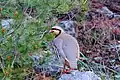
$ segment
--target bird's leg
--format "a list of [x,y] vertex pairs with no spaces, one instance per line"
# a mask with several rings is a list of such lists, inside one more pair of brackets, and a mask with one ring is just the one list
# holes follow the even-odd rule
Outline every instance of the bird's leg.
[[[63,71],[62,73],[70,73],[71,72],[71,68],[69,62],[66,60],[65,59]],[[66,69],[67,66],[69,69]]]
[[[64,67],[65,70],[64,73],[71,73],[72,70],[77,70],[77,68],[72,68],[70,64],[67,60],[65,60]],[[65,69],[66,65],[68,68],[69,69]]]
[[60,72],[65,73],[66,71],[66,61],[64,61],[63,70]]
[[68,61],[66,59],[65,61],[65,65],[69,68],[70,68],[70,65]]

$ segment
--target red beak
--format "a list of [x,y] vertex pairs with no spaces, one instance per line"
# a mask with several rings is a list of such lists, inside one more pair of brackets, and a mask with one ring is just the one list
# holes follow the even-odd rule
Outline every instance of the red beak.
[[49,33],[53,33],[55,31],[51,30],[50,29]]

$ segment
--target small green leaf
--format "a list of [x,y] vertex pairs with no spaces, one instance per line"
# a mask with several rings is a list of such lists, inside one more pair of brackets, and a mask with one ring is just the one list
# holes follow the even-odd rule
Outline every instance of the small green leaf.
[[8,77],[6,77],[6,80],[12,80]]
[[47,34],[45,37],[47,41],[51,41],[56,37],[52,34]]

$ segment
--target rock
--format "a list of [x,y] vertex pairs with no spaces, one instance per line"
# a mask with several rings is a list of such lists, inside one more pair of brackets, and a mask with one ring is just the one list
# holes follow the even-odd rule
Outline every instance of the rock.
[[75,22],[76,21],[69,20],[65,20],[67,21],[60,21],[62,22],[58,23],[58,26],[62,27],[65,31],[67,33],[73,36],[74,38],[75,36],[75,29],[77,25]]
[[102,13],[102,14],[106,14],[109,18],[111,17],[116,18],[120,18],[120,15],[112,12],[113,11],[111,11],[105,6],[100,9],[98,9],[95,11]]
[[1,19],[1,24],[2,28],[6,29],[7,31],[8,29],[8,33],[6,34],[9,34],[13,32],[14,31],[12,27],[11,26],[13,23],[14,25],[14,20],[12,19],[3,19],[2,21]]
[[57,80],[101,80],[101,78],[99,77],[94,73],[90,71],[82,72],[75,70],[70,73],[72,74],[65,74],[61,75],[61,77]]
[[101,13],[109,15],[113,15],[113,12],[109,10],[106,6],[102,7],[101,9],[97,9],[97,12],[101,12]]
[[31,57],[34,62],[34,64],[37,64],[35,65],[39,64],[39,61],[43,59],[43,56],[41,55],[32,55]]
[[113,45],[109,45],[109,50],[111,51],[118,52],[116,53],[120,54],[120,44],[117,44]]
[[2,22],[1,23],[2,27],[6,28],[10,28],[10,25],[13,24],[13,19],[4,19],[0,21]]
[[57,60],[55,55],[52,55],[48,57],[49,58],[44,59],[44,63],[42,64],[40,64],[38,63],[40,59],[38,58],[40,57],[32,56],[34,58],[32,58],[34,62],[35,66],[34,67],[35,72],[37,73],[44,72],[45,74],[49,73],[51,76],[55,76],[59,71],[60,73],[60,71],[63,67],[63,63],[62,65],[61,61]]

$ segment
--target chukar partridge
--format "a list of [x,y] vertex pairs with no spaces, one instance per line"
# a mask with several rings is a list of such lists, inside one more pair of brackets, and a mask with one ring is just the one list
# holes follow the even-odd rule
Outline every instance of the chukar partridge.
[[70,35],[64,32],[64,31],[61,27],[57,26],[55,26],[51,28],[50,33],[55,34],[55,39],[53,41],[58,51],[60,56],[64,59],[64,71],[66,67],[70,68],[67,70],[70,71],[74,69],[77,69],[77,61],[79,58],[79,47],[78,43],[76,39]]

